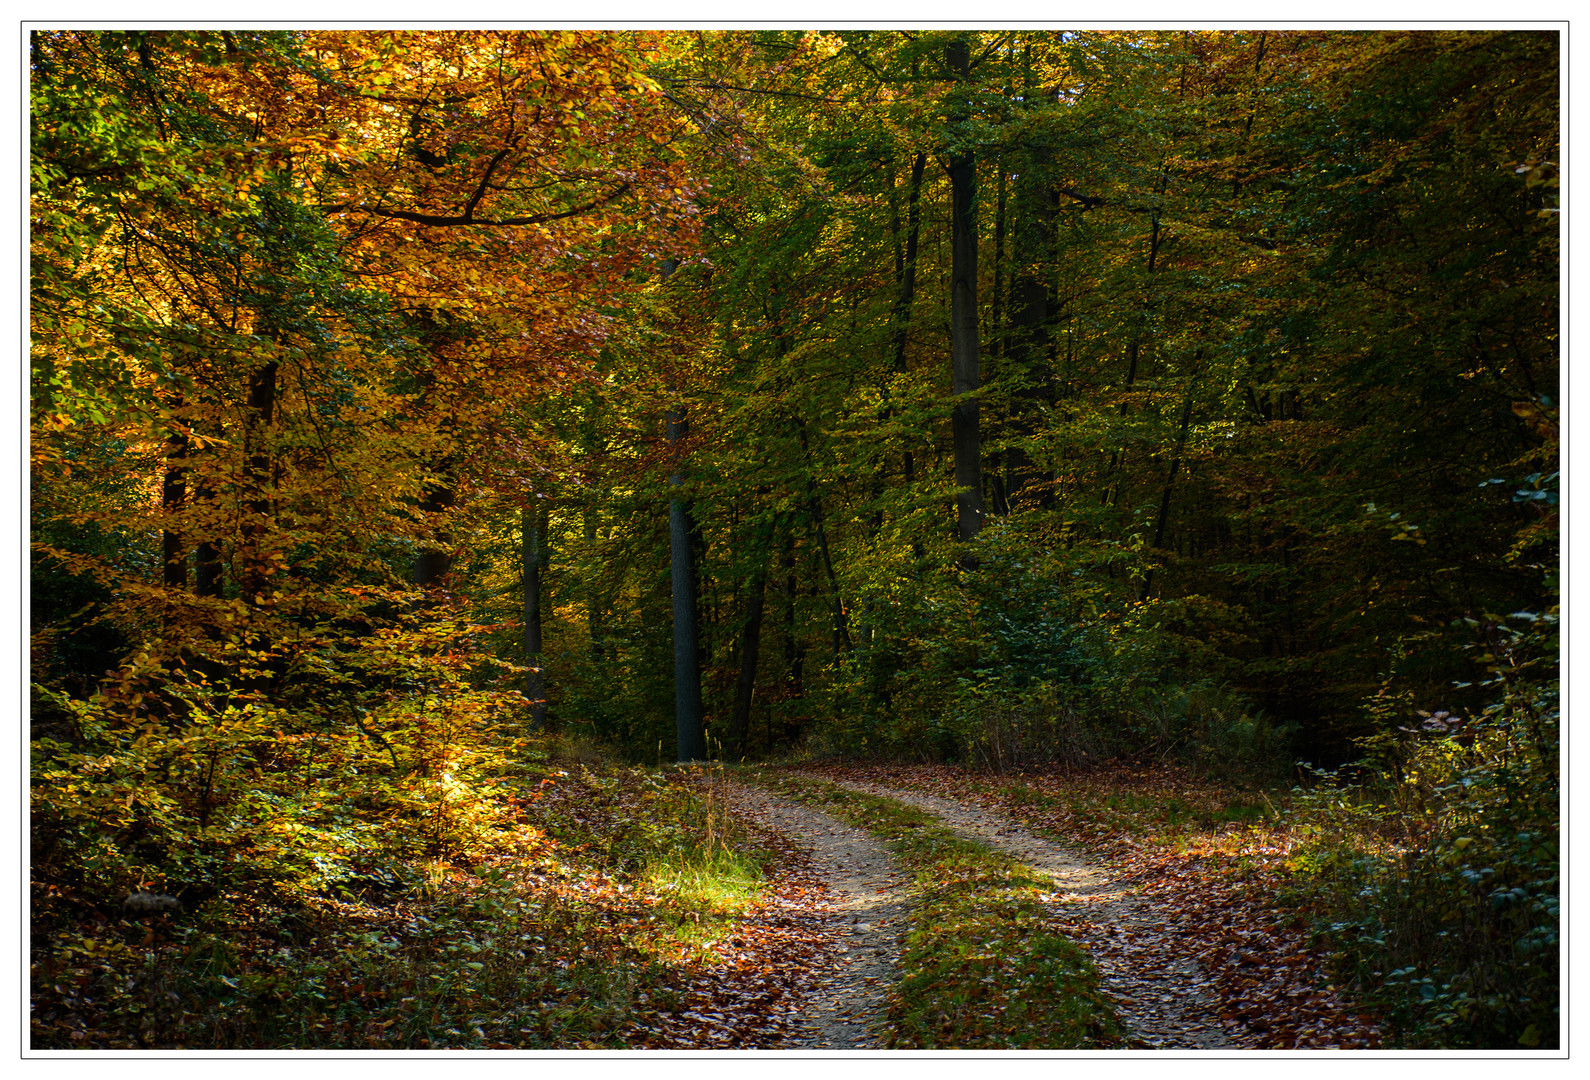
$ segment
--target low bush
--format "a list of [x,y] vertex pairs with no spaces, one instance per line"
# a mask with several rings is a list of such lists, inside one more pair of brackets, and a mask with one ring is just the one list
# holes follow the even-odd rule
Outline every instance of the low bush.
[[1390,733],[1365,741],[1368,755],[1350,777],[1327,774],[1298,800],[1300,824],[1312,841],[1296,860],[1300,887],[1326,895],[1332,913],[1320,929],[1335,946],[1340,972],[1383,1011],[1401,1045],[1420,1047],[1527,1049],[1557,1047],[1560,1024],[1560,786],[1555,617],[1519,614],[1512,625],[1493,623],[1481,657],[1496,691],[1494,704],[1476,714],[1414,713]]

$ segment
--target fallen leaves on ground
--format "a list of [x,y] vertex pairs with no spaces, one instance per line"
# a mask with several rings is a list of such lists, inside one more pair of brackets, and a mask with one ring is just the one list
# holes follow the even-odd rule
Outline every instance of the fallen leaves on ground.
[[772,854],[764,894],[712,950],[681,954],[677,959],[684,976],[676,1003],[642,1010],[621,1033],[627,1045],[638,1048],[773,1048],[796,1035],[803,1004],[832,962],[836,940],[823,915],[832,900],[813,869],[810,856],[781,837],[752,825],[759,843]]
[[222,892],[202,909],[133,920],[79,903],[62,911],[53,931],[33,938],[32,1046],[97,1049],[326,1047],[340,1049],[733,1048],[777,1046],[790,1035],[803,1002],[834,955],[835,944],[821,917],[828,898],[803,852],[774,835],[762,833],[752,841],[765,855],[766,883],[754,903],[734,917],[703,916],[648,883],[646,859],[689,837],[664,778],[634,770],[594,771],[551,769],[546,779],[500,800],[517,812],[525,844],[468,859],[427,861],[412,868],[408,887],[345,899],[272,896],[265,890]]
[[[1376,1048],[1382,1043],[1376,1018],[1357,1008],[1330,979],[1328,955],[1311,941],[1306,912],[1281,899],[1294,838],[1263,814],[1264,796],[1221,787],[1170,768],[1109,767],[1082,774],[1051,770],[999,775],[956,767],[827,763],[802,769],[838,779],[912,789],[989,808],[1109,863],[1116,880],[1136,888],[1159,917],[1159,927],[1136,932],[1095,924],[1080,907],[1063,925],[1067,933],[1091,950],[1109,951],[1143,972],[1145,983],[1163,965],[1167,951],[1197,958],[1219,1000],[1228,1038],[1248,1048]],[[1235,813],[1243,820],[1219,821]]]

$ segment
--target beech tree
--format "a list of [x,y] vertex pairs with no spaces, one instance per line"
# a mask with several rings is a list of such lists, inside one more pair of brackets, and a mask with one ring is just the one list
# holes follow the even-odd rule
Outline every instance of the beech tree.
[[[150,829],[219,874],[216,821],[258,840],[248,796],[214,794],[256,763],[285,792],[299,739],[392,778],[385,796],[419,806],[492,731],[546,726],[613,742],[639,761],[780,752],[905,753],[1007,764],[1048,755],[1265,753],[1344,763],[1411,711],[1488,704],[1467,670],[1476,636],[1556,604],[1558,40],[1531,32],[778,30],[693,33],[49,31],[30,39],[34,729],[50,769],[41,820],[65,851],[91,834],[104,851]],[[106,780],[84,811],[61,778],[159,723],[164,754]]]

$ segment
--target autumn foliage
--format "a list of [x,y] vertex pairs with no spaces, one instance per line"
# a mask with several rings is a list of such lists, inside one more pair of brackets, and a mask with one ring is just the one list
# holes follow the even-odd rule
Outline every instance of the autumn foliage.
[[[1301,845],[1258,891],[1285,895],[1335,958],[1328,977],[1409,1046],[1552,1046],[1558,969],[1559,42],[1554,31],[32,31],[30,41],[31,858],[39,979],[70,984],[85,930],[143,889],[210,911],[405,894],[424,860],[480,860],[541,843],[520,804],[547,778],[547,733],[637,765],[789,756],[1074,771],[1143,761],[1276,793]],[[675,1046],[629,999],[567,1028],[576,1043],[630,1032]],[[1349,1011],[1333,990],[1296,1034]],[[610,962],[639,972],[644,962],[616,935]],[[236,1045],[288,1038],[263,1018]]]

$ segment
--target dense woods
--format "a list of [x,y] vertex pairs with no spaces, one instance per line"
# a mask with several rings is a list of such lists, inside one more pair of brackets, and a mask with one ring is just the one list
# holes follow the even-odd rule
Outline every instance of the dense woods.
[[[210,918],[426,888],[420,868],[533,848],[553,832],[526,807],[572,746],[639,766],[818,758],[949,763],[997,772],[1138,762],[1292,793],[1322,852],[1307,869],[1342,974],[1411,1046],[1555,1046],[1558,971],[1559,40],[1549,31],[82,32],[31,34],[31,854],[34,998],[60,1001],[141,955],[106,930],[128,892],[166,894]],[[259,1020],[256,1027],[141,1034],[147,1045],[330,1045]],[[78,1034],[35,1015],[34,1045],[138,1045]],[[656,781],[678,822],[712,823],[687,789]]]

